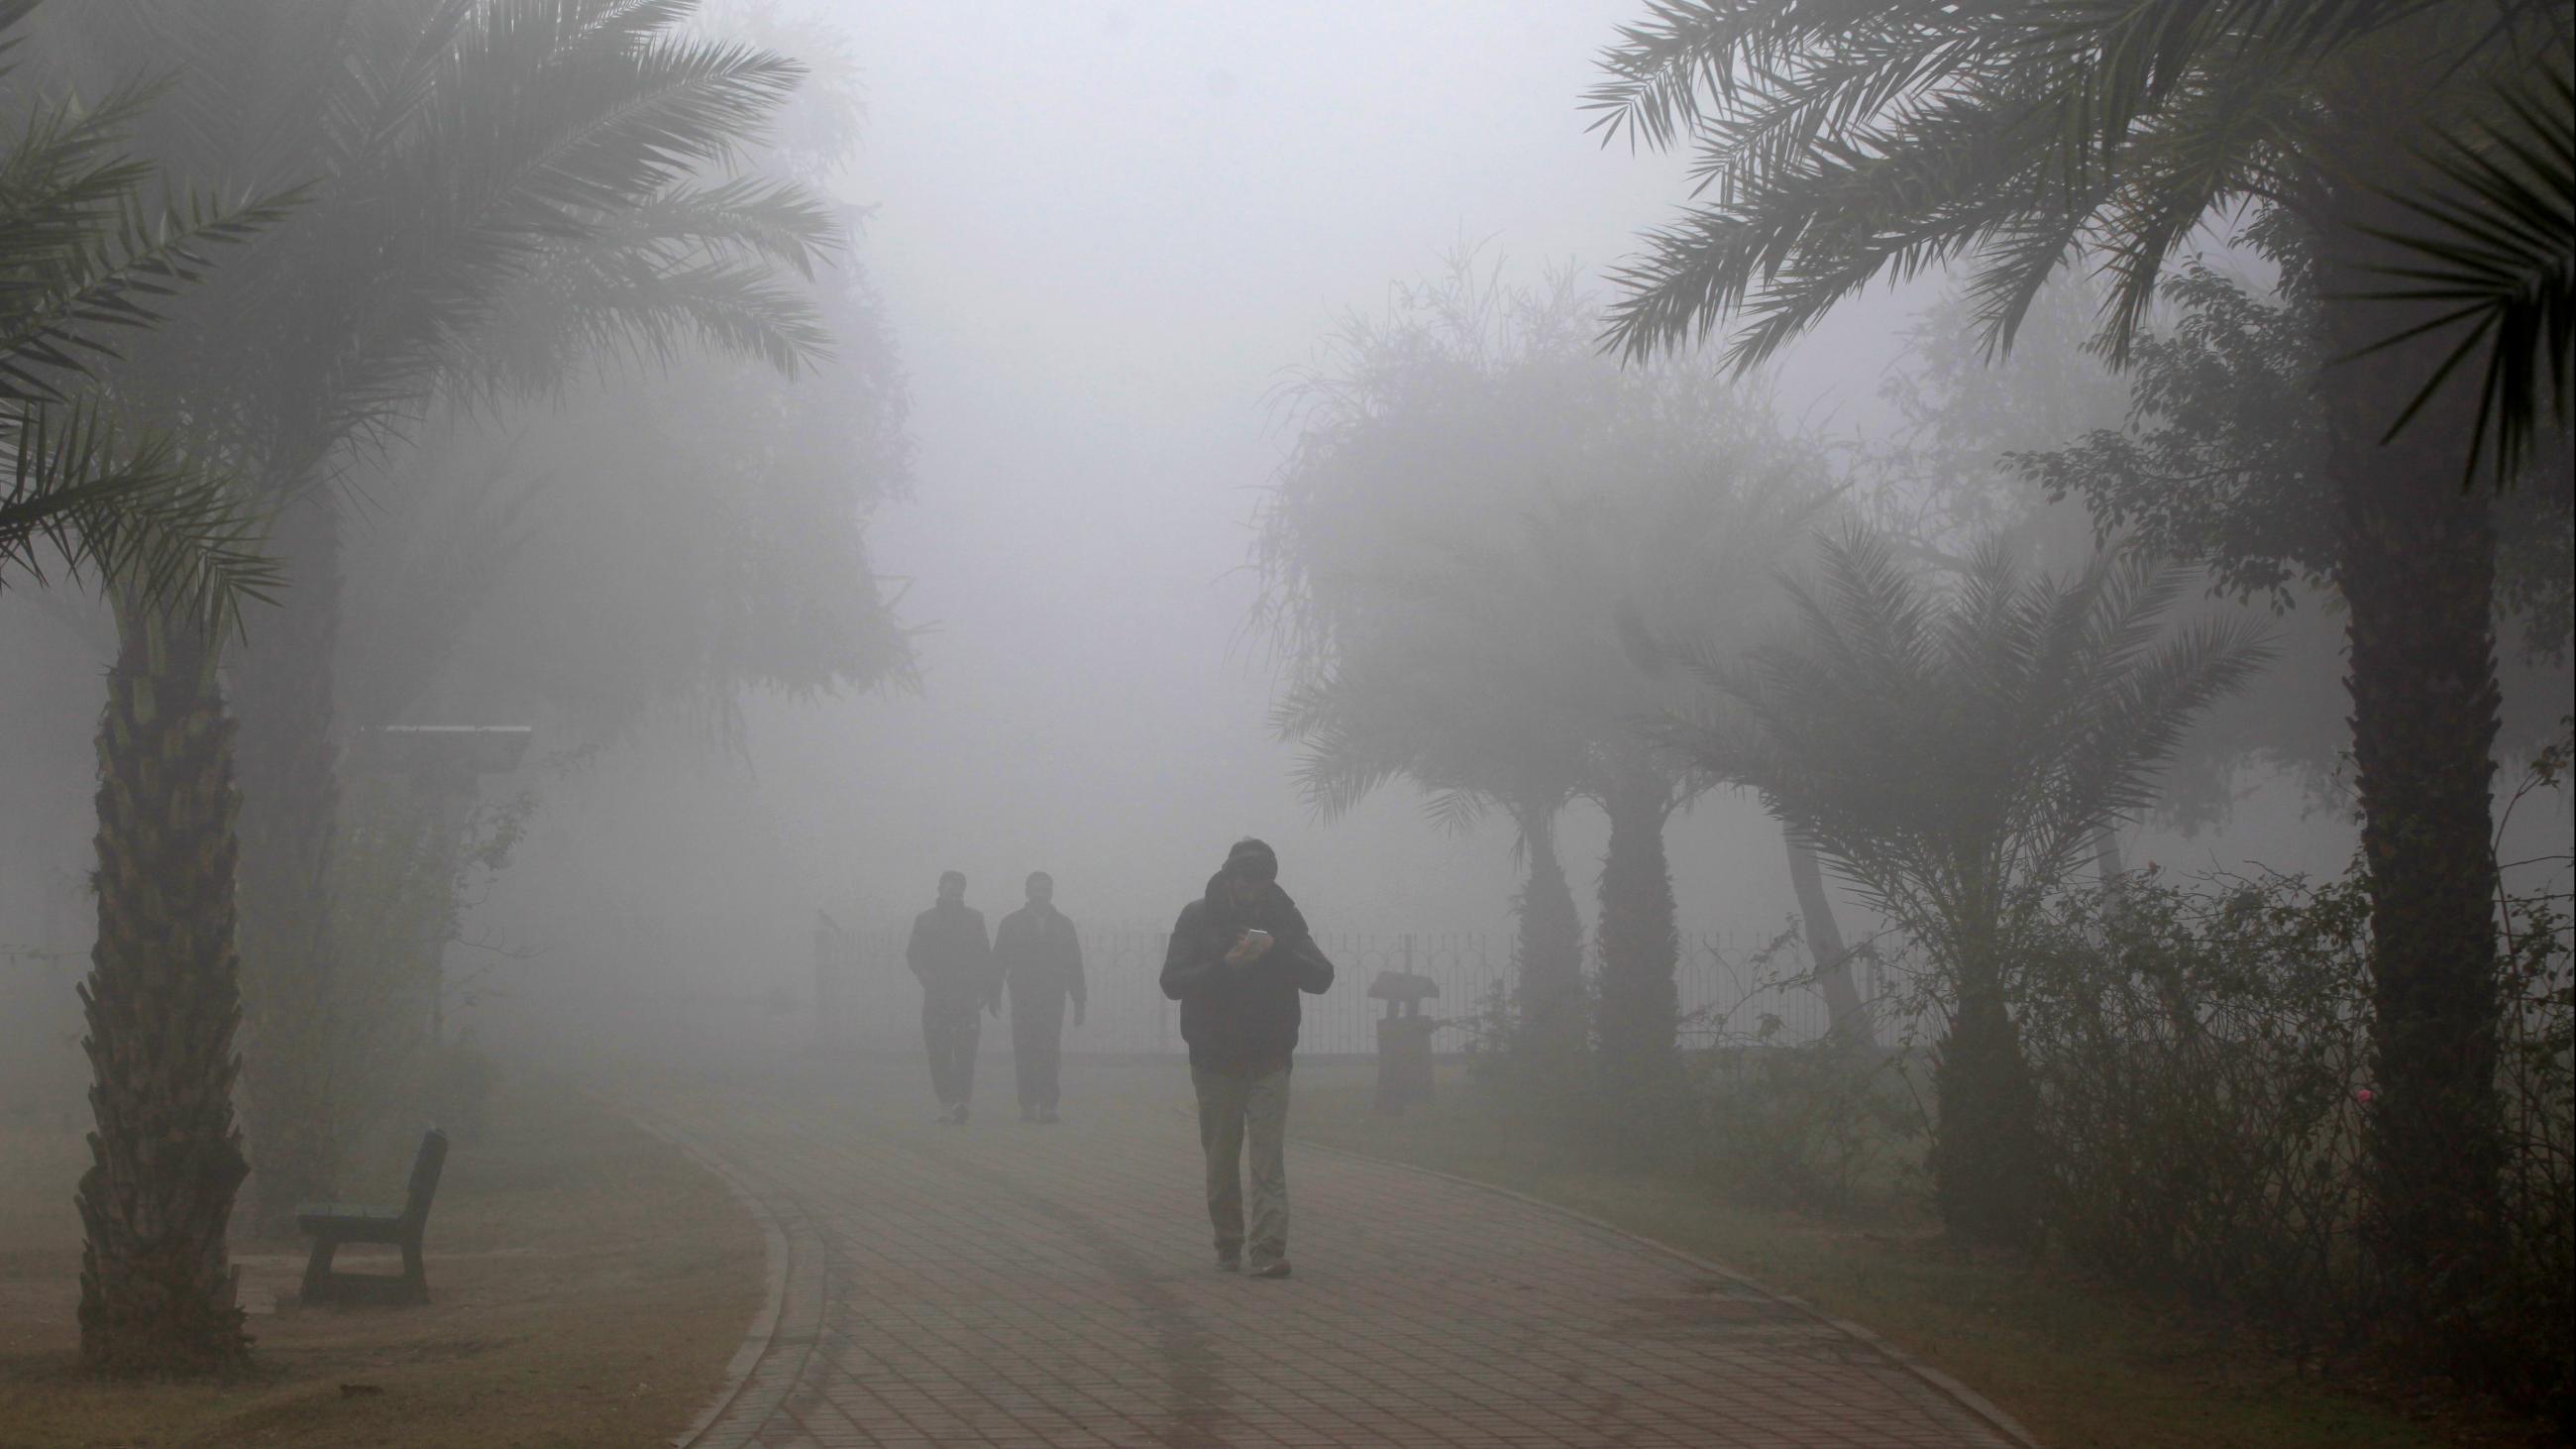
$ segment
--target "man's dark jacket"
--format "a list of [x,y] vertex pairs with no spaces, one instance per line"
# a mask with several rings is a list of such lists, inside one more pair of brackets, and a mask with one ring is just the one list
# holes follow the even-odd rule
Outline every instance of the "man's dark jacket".
[[982,913],[970,907],[942,902],[917,915],[907,949],[907,963],[923,984],[927,1000],[945,1006],[980,1006],[999,999],[999,982],[993,970],[991,950]]
[[[1250,907],[1238,907],[1228,898],[1223,872],[1211,879],[1203,897],[1183,907],[1174,927],[1159,983],[1166,996],[1181,1003],[1181,1029],[1195,1069],[1259,1076],[1286,1066],[1297,1043],[1301,1018],[1300,992],[1320,995],[1332,985],[1335,969],[1316,946],[1301,912],[1274,881]],[[1267,930],[1274,943],[1261,959],[1239,967],[1224,962],[1244,929]]]
[[1057,909],[1030,904],[1004,917],[996,929],[992,948],[996,967],[1012,993],[1014,1002],[1038,994],[1066,994],[1077,1005],[1084,1003],[1086,993],[1081,948],[1074,923]]

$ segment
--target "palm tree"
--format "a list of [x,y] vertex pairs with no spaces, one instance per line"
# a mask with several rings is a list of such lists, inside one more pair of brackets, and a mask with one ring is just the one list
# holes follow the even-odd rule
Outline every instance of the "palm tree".
[[243,790],[241,936],[252,1042],[246,1060],[258,1227],[282,1232],[297,1201],[328,1193],[338,1148],[325,1077],[331,968],[327,859],[336,796],[332,665],[340,608],[339,478],[403,431],[441,394],[490,401],[551,387],[611,349],[652,361],[682,345],[711,345],[793,368],[824,347],[807,306],[783,281],[837,241],[823,208],[800,188],[722,172],[798,81],[798,67],[775,54],[683,35],[694,3],[639,5],[627,0],[143,0],[82,10],[67,47],[163,64],[181,78],[144,120],[147,150],[179,175],[310,183],[312,202],[117,369],[119,388],[172,416],[220,419],[277,516],[272,542],[290,569],[291,602],[233,663]]
[[1600,1042],[1613,1058],[1657,1063],[1675,1047],[1677,937],[1664,831],[1705,786],[1642,738],[1637,722],[1672,703],[1669,684],[1637,671],[1619,643],[1623,617],[1755,620],[1774,549],[1792,544],[1821,498],[1814,457],[1772,426],[1762,398],[1689,367],[1625,373],[1586,347],[1590,303],[1567,277],[1533,292],[1479,276],[1460,258],[1444,279],[1410,293],[1388,324],[1354,323],[1341,338],[1341,366],[1300,388],[1304,427],[1259,524],[1269,623],[1299,669],[1277,723],[1311,749],[1303,768],[1311,799],[1330,814],[1399,776],[1424,788],[1438,817],[1458,823],[1495,804],[1512,814],[1533,873],[1523,895],[1523,1005],[1549,1039],[1564,1038],[1576,976],[1558,941],[1574,931],[1570,897],[1555,881],[1552,821],[1571,798],[1596,803],[1611,825],[1599,886]]
[[[2276,256],[2313,259],[2322,307],[2328,483],[2340,514],[2338,582],[2349,611],[2353,745],[2373,906],[2375,1031],[2381,1104],[2373,1110],[2373,1238],[2426,1312],[2463,1315],[2477,1294],[2502,1148],[2494,1097],[2498,1001],[2489,793],[2498,713],[2491,609],[2495,540],[2485,492],[2458,486],[2483,434],[2453,328],[2499,316],[2500,359],[2567,358],[2567,275],[2547,269],[2552,235],[2565,256],[2566,207],[2548,216],[2549,168],[2564,170],[2564,144],[2512,159],[2474,139],[2564,135],[2568,13],[2536,0],[2308,0],[2198,4],[2024,3],[1980,8],[1881,3],[1821,8],[1773,0],[1666,0],[1604,57],[1612,78],[1595,93],[1603,128],[1660,146],[1695,141],[1706,202],[1650,236],[1612,319],[1611,340],[1640,355],[1740,319],[1729,354],[1744,363],[1765,357],[1878,275],[1966,263],[1986,344],[2005,348],[2031,298],[2060,265],[2095,257],[2111,282],[2101,345],[2121,362],[2171,257],[2209,217],[2253,209],[2249,239]],[[2467,136],[2503,168],[2487,191],[2527,193],[2530,228],[2478,236],[2427,230],[2428,214],[2476,214],[2475,166],[2438,153],[2440,134]],[[2528,418],[2537,365],[2503,373],[2482,396]],[[2481,284],[2444,271],[2484,273],[2494,309],[2461,299]]]
[[2267,651],[2235,618],[2219,619],[2167,636],[2162,622],[2191,575],[2126,556],[2101,556],[2075,578],[2028,578],[2004,548],[1982,547],[1947,594],[1905,569],[1885,536],[1855,530],[1821,544],[1821,586],[1790,584],[1793,627],[1740,662],[1700,665],[1716,704],[1666,737],[1712,776],[1756,789],[1787,830],[1926,944],[1951,1008],[1937,1069],[1940,1120],[1932,1162],[1946,1226],[1964,1240],[2019,1245],[2032,1241],[2040,1183],[2028,1077],[2008,1007],[2016,948],[2044,895],[2091,859],[2098,830],[2153,803],[2153,777],[2195,715],[2246,679]]
[[1337,820],[1386,783],[1407,779],[1424,795],[1426,815],[1448,831],[1464,832],[1497,807],[1512,821],[1526,881],[1516,903],[1517,1009],[1522,1040],[1563,1048],[1581,1042],[1581,923],[1555,844],[1556,820],[1579,793],[1586,773],[1582,732],[1520,691],[1509,661],[1492,657],[1497,639],[1438,589],[1403,589],[1407,611],[1401,639],[1382,635],[1291,686],[1272,714],[1275,734],[1304,744],[1297,774],[1301,792],[1317,819]]
[[[211,248],[242,243],[283,216],[285,197],[226,206],[194,198],[155,208],[155,169],[128,156],[124,139],[148,94],[128,86],[88,109],[60,99],[28,97],[30,116],[0,166],[0,406],[0,446],[10,470],[0,501],[0,566],[43,579],[49,563],[102,588],[116,609],[123,638],[99,732],[98,933],[83,996],[97,1122],[75,1200],[86,1232],[79,1313],[84,1361],[107,1372],[152,1374],[229,1369],[248,1349],[227,1256],[226,1229],[246,1166],[231,1101],[239,1000],[233,919],[235,794],[213,642],[240,624],[243,604],[268,597],[278,573],[258,551],[258,516],[222,460],[178,432],[139,429],[95,375],[173,299],[205,278]],[[0,48],[35,11],[32,0],[0,3]],[[16,66],[0,68],[7,90],[21,79]]]

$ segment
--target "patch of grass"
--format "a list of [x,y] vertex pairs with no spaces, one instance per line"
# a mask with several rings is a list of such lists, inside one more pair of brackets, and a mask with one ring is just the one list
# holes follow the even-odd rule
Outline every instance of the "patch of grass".
[[1733,1205],[1710,1183],[1604,1171],[1503,1122],[1454,1067],[1443,1065],[1440,1100],[1393,1119],[1372,1112],[1369,1068],[1335,1063],[1300,1067],[1291,1130],[1300,1139],[1506,1187],[1721,1263],[1833,1315],[1859,1322],[1996,1401],[2053,1449],[2412,1449],[2446,1444],[2523,1442],[2521,1427],[2478,1423],[2428,1425],[2296,1367],[2222,1322],[2051,1269],[1959,1252],[1937,1241],[1925,1225],[1894,1218],[1839,1221]]
[[[547,1080],[505,1080],[484,1139],[453,1148],[426,1242],[433,1304],[418,1308],[296,1308],[301,1243],[236,1243],[259,1369],[244,1381],[125,1384],[86,1377],[76,1366],[79,1230],[69,1199],[87,1150],[59,1132],[0,1137],[0,1442],[14,1449],[174,1446],[585,1446],[666,1443],[709,1401],[761,1298],[762,1235],[718,1180],[633,1124]],[[387,1141],[351,1176],[348,1199],[396,1201],[411,1144]],[[360,1249],[341,1253],[343,1267],[383,1268]]]

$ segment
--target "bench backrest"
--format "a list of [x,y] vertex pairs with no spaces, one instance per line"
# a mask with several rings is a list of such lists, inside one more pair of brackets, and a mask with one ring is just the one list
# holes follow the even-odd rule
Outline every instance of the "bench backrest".
[[416,1224],[425,1222],[438,1186],[449,1144],[444,1132],[433,1127],[424,1134],[410,1176],[404,1214],[405,1221]]

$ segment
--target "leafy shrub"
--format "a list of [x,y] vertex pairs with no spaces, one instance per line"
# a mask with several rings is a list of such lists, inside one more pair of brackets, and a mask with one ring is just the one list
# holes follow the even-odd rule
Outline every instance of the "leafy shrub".
[[2333,1324],[2355,1263],[2368,1040],[2368,903],[2358,878],[2315,889],[2299,877],[2273,875],[2197,885],[2134,876],[2105,891],[2067,897],[2022,966],[2022,1029],[2036,1079],[2052,1184],[2051,1227],[2056,1243],[2088,1266],[2135,1281],[2226,1297],[2279,1327],[2305,1333]]
[[[2046,1208],[2051,1239],[2074,1259],[2109,1276],[2233,1303],[2295,1352],[2361,1347],[2382,1336],[2383,1302],[2362,1224],[2365,1134],[2372,1099],[2369,905],[2359,869],[2327,884],[2279,874],[2169,882],[2151,873],[2058,900],[2018,971],[2019,1025],[2036,1084],[2051,1194]],[[2497,1093],[2513,1146],[2497,1202],[2501,1271],[2478,1322],[2447,1345],[2414,1344],[2410,1353],[2477,1365],[2479,1377],[2526,1403],[2566,1396],[2576,1221],[2571,1220],[2569,931],[2558,897],[2511,900],[2506,907],[2505,1052]]]
[[1857,1050],[1828,1039],[1793,1045],[1766,1044],[1710,1048],[1690,1053],[1692,1130],[1680,1138],[1695,1170],[1741,1201],[1840,1212],[1855,1206],[1868,1186],[1893,1180],[1913,1163],[1896,1149],[1922,1133],[1925,1120],[1909,1099],[1900,1056]]
[[[1687,1047],[1662,1071],[1642,1077],[1636,1063],[1611,1058],[1559,1034],[1530,1029],[1515,997],[1497,987],[1458,1025],[1466,1030],[1470,1075],[1511,1120],[1581,1160],[1624,1169],[1689,1174],[1739,1202],[1835,1211],[1850,1208],[1871,1183],[1894,1180],[1913,1166],[1903,1147],[1926,1127],[1900,1054],[1852,1048],[1831,1038],[1798,1044],[1781,1041],[1781,1017],[1763,1012],[1741,1022],[1741,1003],[1693,1015],[1682,1023]],[[1784,984],[1767,979],[1755,993]]]

